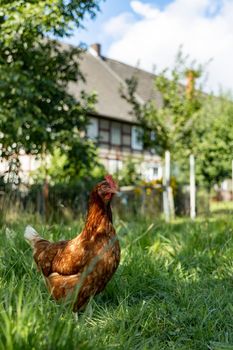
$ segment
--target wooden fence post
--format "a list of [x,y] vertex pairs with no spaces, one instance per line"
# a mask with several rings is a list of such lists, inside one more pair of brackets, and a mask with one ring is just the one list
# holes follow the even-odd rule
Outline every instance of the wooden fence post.
[[191,154],[190,157],[190,218],[194,220],[196,216],[196,193],[195,176],[195,159],[193,154]]
[[231,185],[232,189],[231,187],[231,193],[232,191],[231,195],[231,199],[233,202],[233,159],[232,162],[232,176],[231,183],[232,181]]
[[163,208],[165,217],[165,221],[168,222],[170,221],[170,214],[169,195],[170,176],[170,153],[171,152],[167,151],[165,153],[165,164],[163,170]]

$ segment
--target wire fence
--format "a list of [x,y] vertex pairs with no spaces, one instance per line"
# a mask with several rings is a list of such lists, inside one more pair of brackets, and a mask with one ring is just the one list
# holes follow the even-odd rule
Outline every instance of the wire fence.
[[[26,187],[22,190],[17,188],[13,189],[2,188],[0,191],[0,207],[2,215],[8,211],[19,212],[37,213],[47,220],[59,222],[59,221],[72,220],[78,217],[86,215],[88,203],[88,199],[91,187],[87,188],[82,184],[78,184],[74,186],[49,186],[46,197],[43,185],[35,185],[30,187]],[[163,193],[164,189],[162,185],[157,187],[149,186],[134,186],[122,187],[113,202],[114,213],[123,219],[129,216],[145,216],[149,218],[161,218],[164,212],[163,203]],[[174,212],[175,216],[190,216],[190,199],[189,188],[186,184],[178,187],[173,193],[174,207]],[[196,198],[197,215],[208,215],[210,199],[214,200],[218,200],[218,195],[214,194],[210,195],[204,188],[197,188]]]

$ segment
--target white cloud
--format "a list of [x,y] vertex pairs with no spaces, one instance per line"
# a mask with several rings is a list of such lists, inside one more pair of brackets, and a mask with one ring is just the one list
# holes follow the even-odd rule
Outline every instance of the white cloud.
[[117,39],[126,33],[132,25],[134,21],[134,17],[132,13],[125,12],[117,16],[112,18],[107,22],[103,25],[103,29],[106,34],[111,36],[115,39]]
[[156,8],[150,4],[143,3],[139,1],[131,1],[131,6],[134,12],[146,18],[156,18],[157,15],[159,15],[160,11]]
[[[233,69],[231,68],[233,59],[233,23],[232,19],[233,9],[233,0],[174,0],[162,10],[158,9],[149,2],[145,3],[136,0],[131,2],[131,6],[134,16],[134,20],[123,14],[110,20],[105,26],[105,32],[112,38],[112,42],[106,55],[133,65],[139,61],[142,68],[149,70],[155,65],[160,69],[171,65],[180,45],[183,45],[183,51],[201,63],[206,63],[210,58],[214,59],[208,68],[209,74],[209,79],[208,88],[217,91],[220,85],[225,89],[233,89]],[[117,24],[120,18],[120,25]]]

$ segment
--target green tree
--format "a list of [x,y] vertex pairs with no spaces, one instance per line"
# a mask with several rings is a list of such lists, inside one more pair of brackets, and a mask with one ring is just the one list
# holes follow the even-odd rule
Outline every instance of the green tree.
[[193,133],[194,152],[196,156],[196,165],[197,175],[200,182],[205,184],[209,191],[214,184],[220,184],[225,179],[231,177],[231,164],[233,156],[233,125],[232,121],[233,115],[233,104],[230,97],[222,96],[218,98],[211,96],[208,97],[202,109],[200,110],[198,122],[194,127],[195,129]]
[[46,155],[58,147],[67,157],[77,173],[92,164],[95,153],[83,136],[87,122],[87,115],[93,108],[95,101],[95,96],[86,94],[82,92],[78,101],[69,93],[68,86],[69,82],[84,79],[80,71],[78,60],[82,50],[61,44],[56,40],[50,39],[51,35],[62,38],[71,34],[74,27],[81,27],[85,15],[95,16],[99,4],[99,0],[36,0],[24,0],[10,1],[0,0],[0,30],[1,34],[0,43],[0,132],[1,156],[9,159],[13,157],[17,159],[19,152],[23,150],[27,153],[38,155]]
[[[128,88],[127,94],[122,94],[123,98],[127,99],[132,105],[132,112],[137,118],[144,130],[143,139],[145,146],[150,149],[154,149],[157,154],[164,156],[164,152],[168,150],[171,152],[173,164],[175,164],[176,174],[182,182],[187,181],[189,168],[189,163],[188,158],[190,154],[194,154],[196,158],[197,174],[197,180],[209,188],[215,183],[218,183],[230,175],[233,150],[233,125],[232,121],[233,106],[230,98],[222,97],[218,98],[204,93],[202,83],[205,77],[205,66],[197,65],[195,61],[190,63],[188,57],[184,57],[180,51],[176,57],[175,66],[171,69],[166,69],[156,76],[155,81],[155,89],[160,93],[162,100],[162,106],[157,106],[154,101],[149,101],[142,106],[138,101],[135,94],[137,90],[137,79],[134,77],[126,81]],[[194,85],[198,82],[199,86]]]
[[142,180],[142,176],[141,175],[138,171],[138,167],[140,163],[140,161],[138,160],[134,160],[130,158],[125,162],[125,163],[122,169],[121,169],[117,175],[118,177],[119,183],[124,186],[135,185],[139,184]]
[[[154,100],[149,100],[143,105],[138,102],[135,94],[137,90],[137,80],[134,76],[126,81],[128,88],[127,94],[122,94],[123,98],[127,99],[132,104],[132,113],[134,113],[144,130],[144,143],[147,148],[155,148],[157,153],[163,155],[165,150],[170,150],[175,158],[180,158],[180,152],[185,152],[189,153],[192,148],[191,137],[193,126],[196,121],[197,113],[200,109],[203,103],[203,96],[200,88],[195,90],[194,83],[195,79],[201,76],[204,68],[194,62],[189,63],[188,57],[184,57],[181,51],[179,51],[176,58],[173,69],[165,69],[156,76],[154,88],[160,93],[162,100],[162,105],[158,106]],[[194,79],[192,80],[193,88],[191,92],[186,89],[182,83],[186,80],[189,73],[192,73]]]

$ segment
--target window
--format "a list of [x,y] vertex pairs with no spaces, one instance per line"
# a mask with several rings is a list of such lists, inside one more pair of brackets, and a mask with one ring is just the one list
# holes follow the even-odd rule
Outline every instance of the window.
[[119,146],[123,147],[122,149],[130,151],[130,147],[134,150],[141,151],[143,150],[143,144],[142,137],[143,133],[142,128],[125,123],[121,123],[116,121],[111,121],[107,119],[100,119],[93,117],[89,118],[89,123],[87,127],[87,137],[92,140],[98,140],[101,147],[105,144],[106,145]]
[[139,150],[139,151],[143,150],[142,133],[142,129],[140,127],[134,126],[132,128],[132,136],[131,145],[134,150]]
[[100,141],[105,143],[109,143],[109,131],[107,130],[100,130]]
[[110,139],[109,140],[110,136],[110,131],[109,126],[110,128],[110,124],[109,120],[101,119],[100,120],[100,130],[99,134],[100,138],[100,141],[104,143],[109,143]]
[[112,122],[111,125],[111,144],[114,145],[121,145],[121,124],[116,122]]
[[109,120],[101,119],[100,120],[100,128],[102,129],[106,129],[104,130],[109,129]]
[[161,178],[162,174],[161,173],[162,169],[160,165],[159,164],[155,164],[151,163],[153,164],[148,164],[144,165],[144,170],[143,172],[145,177],[147,181],[150,181],[155,180]]
[[123,142],[123,146],[127,146],[130,147],[131,145],[131,136],[129,135],[123,135],[123,140],[122,140]]
[[94,118],[90,118],[89,123],[87,127],[87,134],[88,138],[93,139],[91,140],[96,140],[98,136],[98,119]]
[[123,124],[123,133],[126,134],[131,134],[131,125],[127,124]]
[[122,133],[123,131],[122,138],[122,145],[127,148],[129,149],[131,146],[131,125],[127,124],[123,124],[122,127]]

